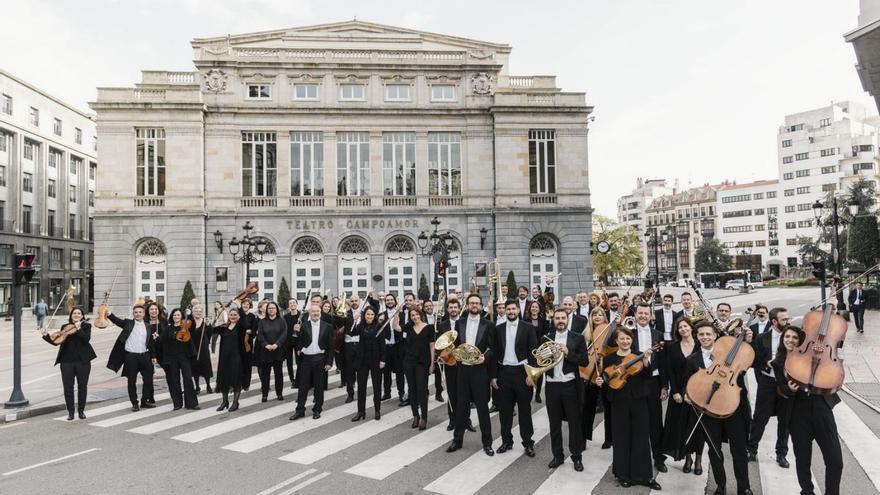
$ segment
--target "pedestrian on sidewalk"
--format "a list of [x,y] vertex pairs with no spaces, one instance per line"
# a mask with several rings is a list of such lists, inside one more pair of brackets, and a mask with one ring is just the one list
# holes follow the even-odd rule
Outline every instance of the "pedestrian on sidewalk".
[[40,327],[43,340],[59,348],[55,364],[60,365],[63,387],[64,398],[68,413],[67,421],[74,420],[74,379],[78,389],[77,402],[79,419],[86,419],[84,412],[87,399],[87,389],[91,366],[90,362],[97,357],[93,348],[90,343],[91,331],[91,325],[84,320],[84,313],[81,307],[74,307],[71,311],[68,324],[63,327],[54,340],[45,327]]
[[851,289],[848,298],[851,313],[853,316],[858,333],[864,333],[864,327],[865,297],[863,287],[863,283],[858,282],[855,289]]
[[37,329],[43,329],[45,317],[48,315],[48,306],[41,297],[39,303],[35,304],[32,310],[33,314],[37,320]]

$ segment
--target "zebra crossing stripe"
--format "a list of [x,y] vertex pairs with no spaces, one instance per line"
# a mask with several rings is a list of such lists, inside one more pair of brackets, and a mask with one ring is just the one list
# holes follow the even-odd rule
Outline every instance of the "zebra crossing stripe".
[[880,440],[845,402],[841,402],[834,408],[839,435],[843,440],[876,489],[880,491],[880,444]]
[[[312,464],[331,455],[351,447],[380,433],[386,431],[411,418],[412,414],[410,408],[400,408],[382,416],[379,421],[374,421],[368,414],[364,423],[302,448],[279,458],[279,460],[301,464]],[[430,399],[429,404],[429,410],[433,410],[440,406],[446,404]]]
[[592,435],[593,440],[591,445],[595,446],[584,452],[584,472],[575,472],[572,466],[565,464],[557,468],[553,472],[535,491],[533,495],[582,495],[586,493],[592,493],[593,489],[601,482],[612,462],[612,449],[603,450],[598,447],[604,442],[604,425],[601,421],[598,426],[594,428]]
[[[524,451],[517,447],[513,450],[490,457],[480,450],[426,486],[424,490],[447,495],[473,495],[523,455]],[[537,443],[549,433],[549,423],[546,408],[542,408],[531,416],[534,427],[533,441]],[[510,430],[514,438],[518,438],[519,425]],[[500,438],[494,442],[496,448],[502,444]]]
[[[152,434],[213,417],[222,417],[224,413],[215,411],[215,408],[212,406],[204,409],[173,416],[163,420],[151,423],[127,430],[132,433],[145,435]],[[259,394],[240,400],[240,407],[247,407],[260,402],[262,398]],[[259,412],[265,412],[274,408],[270,408]],[[285,408],[290,408],[288,403]]]
[[[88,409],[88,418],[90,419],[123,410],[131,408],[131,403],[127,401],[123,401],[93,409]],[[154,398],[157,402],[170,398],[170,394],[166,392],[166,393],[157,394]],[[67,415],[53,418],[58,421],[67,421]]]
[[279,495],[290,495],[313,483],[317,482],[331,474],[330,472],[324,472],[309,479],[304,481],[297,485],[285,491],[278,494]]
[[269,488],[258,493],[257,495],[269,495],[278,490],[287,486],[288,485],[308,476],[309,476],[317,471],[314,469],[308,469],[306,471],[273,486]]
[[[415,462],[432,451],[451,441],[453,435],[446,430],[446,424],[442,423],[418,434],[352,467],[344,472],[377,480],[383,480],[403,468]],[[498,413],[492,413],[489,418],[493,417]]]

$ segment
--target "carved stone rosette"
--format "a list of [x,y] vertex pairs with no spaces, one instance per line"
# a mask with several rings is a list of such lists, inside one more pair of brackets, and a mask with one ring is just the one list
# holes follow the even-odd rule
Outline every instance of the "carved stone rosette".
[[489,95],[493,93],[494,87],[494,77],[486,73],[481,72],[476,74],[471,78],[471,82],[473,93],[477,95]]
[[216,93],[219,93],[225,91],[227,87],[227,75],[224,71],[217,69],[211,69],[204,75],[205,85],[205,91]]

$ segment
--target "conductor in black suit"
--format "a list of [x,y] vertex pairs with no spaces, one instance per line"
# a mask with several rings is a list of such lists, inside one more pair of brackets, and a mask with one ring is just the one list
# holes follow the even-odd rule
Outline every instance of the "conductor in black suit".
[[457,338],[454,346],[466,343],[476,346],[482,354],[475,365],[459,365],[457,384],[456,419],[453,440],[446,451],[451,452],[461,449],[471,402],[475,404],[478,415],[483,449],[487,456],[493,456],[491,422],[488,405],[489,393],[489,367],[493,362],[493,351],[490,345],[493,339],[494,327],[489,321],[481,317],[482,309],[482,300],[480,294],[470,294],[467,298],[467,318],[460,319],[456,324]]
[[[663,415],[662,402],[668,398],[668,384],[662,350],[652,354],[649,368],[644,371],[647,375],[645,379],[645,385],[648,390],[648,408],[650,427],[651,446],[655,468],[661,472],[668,472],[665,463],[665,456],[662,452]],[[659,342],[663,341],[663,333],[650,327],[650,306],[643,303],[636,307],[635,319],[636,327],[633,338],[632,351],[636,353],[643,353]]]
[[323,404],[324,394],[324,385],[326,374],[330,369],[334,358],[333,347],[333,328],[331,324],[321,319],[321,310],[319,304],[311,304],[309,308],[309,318],[300,329],[300,336],[297,343],[297,353],[302,353],[300,380],[297,398],[297,404],[295,412],[289,419],[294,420],[304,417],[305,405],[310,387],[314,389],[313,419],[319,419]]
[[[153,396],[153,366],[157,363],[156,356],[155,340],[159,337],[150,335],[144,322],[145,308],[141,305],[135,305],[132,310],[133,319],[122,319],[111,313],[107,315],[108,319],[115,325],[123,329],[115,341],[108,360],[107,367],[115,372],[122,368],[122,375],[128,378],[128,393],[132,406],[132,411],[138,411],[141,407],[148,408],[154,407],[152,403],[145,401]],[[136,389],[137,373],[142,375],[142,401],[139,407]]]
[[509,298],[505,304],[506,322],[495,327],[493,346],[496,364],[490,367],[491,385],[497,392],[496,399],[498,403],[502,443],[497,452],[501,454],[511,449],[513,445],[512,431],[513,409],[517,407],[521,440],[527,456],[532,458],[535,454],[532,436],[534,432],[531,414],[532,391],[527,382],[524,364],[536,365],[532,350],[537,347],[537,338],[531,325],[521,320],[518,302]]

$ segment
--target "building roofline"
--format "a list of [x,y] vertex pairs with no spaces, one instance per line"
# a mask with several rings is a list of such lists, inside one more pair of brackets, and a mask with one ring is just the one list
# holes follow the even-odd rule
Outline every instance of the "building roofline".
[[761,180],[755,181],[749,183],[724,185],[720,186],[719,190],[721,191],[739,189],[754,187],[767,186],[776,184],[780,183],[778,179],[769,179],[765,180]]
[[62,106],[80,115],[81,116],[94,122],[94,114],[88,114],[84,112],[56,97],[26,81],[0,68],[0,76],[5,76],[35,92],[36,92]]
[[863,26],[858,27],[851,31],[844,34],[844,40],[851,43],[855,41],[865,35],[879,28],[880,28],[880,18],[879,18]]

